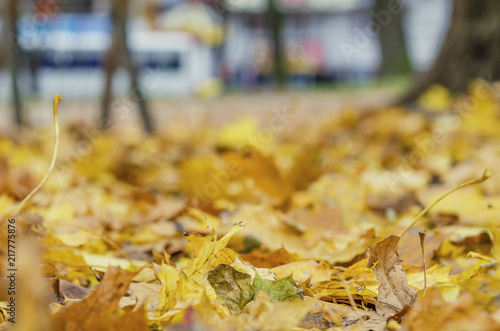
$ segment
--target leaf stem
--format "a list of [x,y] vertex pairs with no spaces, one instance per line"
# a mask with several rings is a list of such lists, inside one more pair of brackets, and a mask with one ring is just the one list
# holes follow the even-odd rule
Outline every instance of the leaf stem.
[[58,105],[62,98],[58,93],[54,98],[53,108],[55,135],[54,149],[52,159],[49,168],[44,177],[37,187],[34,188],[18,205],[14,210],[9,213],[9,216],[13,215],[19,212],[25,205],[43,186],[47,180],[53,169],[55,165],[57,157],[59,142],[59,135],[58,112]]
[[401,235],[405,235],[408,230],[412,227],[431,209],[438,203],[446,197],[456,191],[467,186],[478,184],[479,184],[485,181],[491,177],[491,174],[488,169],[486,169],[481,177],[477,179],[468,181],[464,183],[461,184],[443,195],[436,200],[419,213],[417,216],[410,225],[408,225],[406,229],[401,233]]

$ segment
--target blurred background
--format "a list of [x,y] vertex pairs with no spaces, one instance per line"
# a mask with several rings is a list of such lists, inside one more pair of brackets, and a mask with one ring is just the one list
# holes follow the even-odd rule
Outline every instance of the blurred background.
[[[25,119],[23,102],[49,101],[58,92],[66,99],[84,103],[88,100],[98,100],[103,127],[109,119],[114,96],[127,96],[137,103],[146,129],[153,130],[146,101],[197,97],[210,98],[229,93],[252,91],[290,91],[341,88],[347,86],[363,86],[382,81],[404,89],[415,73],[425,72],[431,67],[439,53],[451,22],[452,14],[464,0],[224,0],[100,0],[3,0],[2,7],[0,58],[0,108],[16,110],[7,117],[21,125]],[[478,3],[474,8],[489,9]]]
[[[380,76],[384,53],[372,24],[373,17],[382,27],[391,23],[392,15],[386,16],[387,9],[377,10],[375,0],[274,0],[278,16],[271,18],[268,0],[189,1],[175,0],[131,0],[127,24],[128,44],[142,77],[149,75],[159,83],[157,87],[147,92],[150,97],[187,96],[201,91],[216,80],[228,88],[248,88],[272,84],[274,47],[272,25],[279,24],[286,82],[294,88],[309,88],[324,84],[338,84],[371,80]],[[50,99],[58,92],[68,98],[93,98],[99,96],[104,87],[104,56],[112,40],[112,1],[70,0],[19,0],[17,7],[19,14],[17,26],[20,54],[19,87],[21,95],[34,95]],[[451,6],[448,0],[427,0],[423,1],[406,1],[402,16],[404,34],[399,45],[394,41],[390,52],[407,52],[409,60],[408,68],[396,68],[390,73],[403,74],[411,70],[422,71],[429,67],[437,53],[448,24]],[[10,72],[4,65],[0,78],[0,98],[4,100],[10,97]],[[125,70],[116,76],[116,91],[125,91],[128,87]]]

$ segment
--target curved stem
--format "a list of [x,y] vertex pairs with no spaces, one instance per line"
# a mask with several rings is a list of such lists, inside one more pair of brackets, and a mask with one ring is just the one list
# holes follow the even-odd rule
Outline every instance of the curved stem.
[[62,98],[59,93],[54,97],[53,110],[54,118],[55,136],[54,149],[52,159],[49,168],[44,177],[37,187],[34,188],[19,204],[15,209],[8,214],[10,216],[15,214],[19,212],[32,197],[37,193],[38,193],[45,183],[53,170],[56,162],[58,150],[59,142],[59,136],[58,113],[58,105]]
[[491,173],[486,169],[481,178],[480,178],[463,183],[446,193],[440,197],[431,204],[421,211],[413,221],[401,234],[402,235],[406,234],[407,231],[412,227],[431,209],[438,203],[446,197],[456,191],[467,186],[478,184],[479,184],[485,181],[491,177]]

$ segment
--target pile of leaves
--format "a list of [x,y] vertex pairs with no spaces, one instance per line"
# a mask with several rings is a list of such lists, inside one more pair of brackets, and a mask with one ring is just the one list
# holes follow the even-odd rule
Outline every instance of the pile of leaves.
[[[20,135],[0,138],[0,196],[2,273],[6,270],[7,219],[16,219],[18,330],[299,330],[303,329],[372,330],[500,330],[500,276],[497,265],[500,258],[500,104],[494,87],[477,81],[467,96],[454,99],[443,88],[434,87],[422,97],[417,108],[350,109],[304,120],[305,109],[270,110],[267,117],[246,116],[216,127],[204,123],[195,129],[179,126],[148,137],[129,127],[106,133],[77,124],[63,126],[57,166],[42,190],[29,201],[21,213],[8,214],[41,180],[51,160],[53,133],[51,129],[25,132]],[[406,233],[418,213],[435,199],[462,183],[478,177],[488,168],[493,177],[480,185],[465,187],[439,203]],[[2,277],[0,292],[2,326],[8,326],[6,278]]]

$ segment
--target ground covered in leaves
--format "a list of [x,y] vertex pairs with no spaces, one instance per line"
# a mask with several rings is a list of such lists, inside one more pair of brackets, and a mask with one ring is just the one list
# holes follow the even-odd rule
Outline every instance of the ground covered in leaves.
[[[352,109],[329,113],[325,103],[323,115],[304,119],[296,113],[296,104],[268,110],[265,117],[244,116],[215,127],[202,122],[195,128],[180,125],[147,138],[135,130],[112,129],[107,133],[80,124],[62,126],[59,162],[42,190],[30,200],[22,212],[8,217],[10,211],[38,184],[49,166],[54,134],[51,128],[0,138],[0,252],[2,256],[0,292],[1,327],[9,327],[9,283],[5,276],[9,219],[16,219],[16,326],[18,330],[295,330],[307,329],[382,330],[500,330],[500,274],[497,262],[500,256],[500,105],[495,87],[477,81],[468,96],[452,100],[445,89],[435,87],[423,96],[414,110],[397,107]],[[487,168],[493,176],[486,182],[459,190],[438,204],[404,235],[400,235],[422,209],[450,189],[482,175]]]

